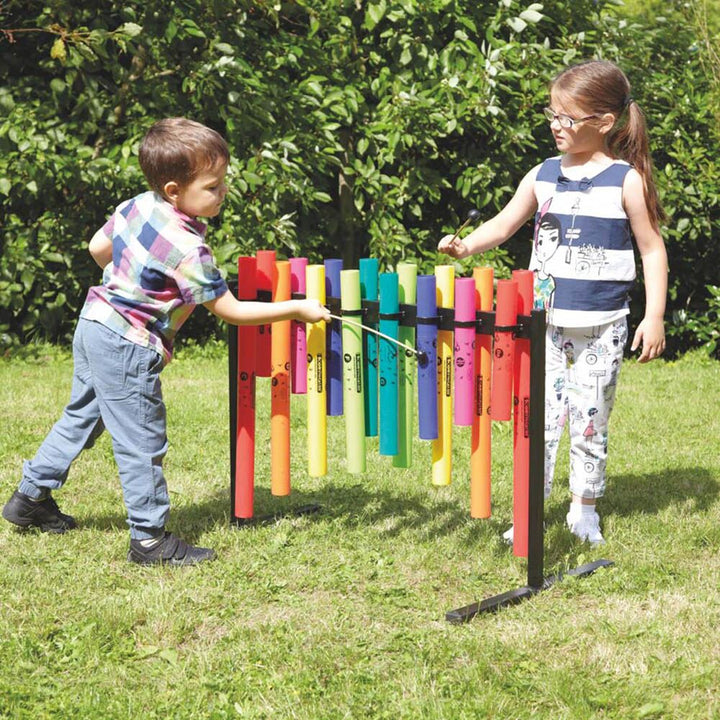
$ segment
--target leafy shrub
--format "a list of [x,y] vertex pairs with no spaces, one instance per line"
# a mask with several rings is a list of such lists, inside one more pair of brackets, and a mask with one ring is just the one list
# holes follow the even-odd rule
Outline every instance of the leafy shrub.
[[[615,13],[613,0],[576,0],[570,13],[566,2],[531,3],[503,0],[492,3],[400,0],[259,3],[189,0],[120,5],[102,0],[89,10],[67,0],[8,0],[0,6],[0,27],[17,29],[0,37],[0,226],[0,342],[17,344],[37,337],[66,342],[87,288],[101,276],[86,253],[87,241],[115,204],[145,188],[135,157],[139,140],[158,117],[184,114],[216,128],[228,138],[232,153],[229,199],[208,234],[219,265],[232,277],[238,256],[263,247],[276,249],[281,256],[342,257],[349,268],[371,253],[388,269],[401,260],[416,260],[424,273],[448,259],[434,250],[440,236],[458,226],[472,206],[489,218],[507,202],[524,172],[555,150],[539,109],[546,103],[547,81],[562,65],[598,54],[618,61],[630,74],[652,130],[661,195],[671,215],[666,232],[672,267],[668,331],[677,351],[701,341],[683,318],[701,318],[708,305],[709,274],[717,267],[717,142],[705,56],[678,18],[689,19],[681,2],[665,4],[672,21],[630,22]],[[491,263],[501,276],[527,264],[530,252],[529,225],[501,249],[457,264],[461,272],[477,262]],[[194,313],[183,334],[199,339],[218,334],[218,324],[206,313]]]

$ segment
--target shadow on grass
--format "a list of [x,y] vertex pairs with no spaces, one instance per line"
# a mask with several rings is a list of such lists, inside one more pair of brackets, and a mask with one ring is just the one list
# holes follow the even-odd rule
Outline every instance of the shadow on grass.
[[[469,505],[463,505],[455,496],[423,498],[404,491],[373,490],[358,483],[349,486],[327,482],[322,486],[309,491],[293,488],[291,496],[273,497],[268,487],[258,484],[254,493],[254,522],[249,526],[275,523],[285,517],[292,518],[298,508],[315,504],[320,506],[319,512],[306,514],[311,522],[331,522],[340,529],[351,531],[363,527],[372,527],[376,533],[390,539],[408,531],[421,532],[424,539],[438,539],[460,531],[470,545],[477,541],[490,540],[507,528],[511,508],[500,520],[495,516],[486,520],[477,521],[470,518]],[[168,527],[191,542],[204,532],[221,526],[232,527],[230,492],[229,487],[207,494],[201,502],[193,504],[177,501],[171,496],[171,509]],[[115,512],[79,515],[77,521],[83,526],[108,532],[126,528],[124,509],[119,503]]]
[[[716,502],[720,488],[720,484],[707,469],[700,467],[670,468],[660,473],[628,474],[614,476],[609,480],[606,494],[598,503],[603,518],[612,515],[623,516],[655,514],[671,506],[690,504],[692,513],[703,513]],[[545,511],[548,524],[563,521],[567,510],[566,504],[555,504]]]
[[[348,486],[328,482],[311,492],[294,488],[289,497],[273,497],[268,488],[260,485],[255,487],[254,510],[257,525],[265,515],[270,523],[295,516],[295,509],[312,504],[320,505],[320,511],[306,515],[312,522],[331,522],[340,529],[354,530],[366,526],[383,537],[391,539],[407,532],[416,532],[425,540],[439,539],[455,534],[469,550],[479,546],[499,558],[513,552],[502,540],[502,532],[508,527],[513,509],[509,507],[485,520],[471,520],[468,506],[458,501],[457,496],[425,498],[400,491],[376,491],[358,483]],[[602,502],[602,516],[657,513],[670,506],[691,503],[693,512],[702,513],[717,500],[720,484],[705,468],[671,468],[660,474],[627,474],[614,477]],[[203,533],[221,526],[230,527],[231,504],[229,489],[215,491],[198,504],[172,503],[169,527],[190,542],[196,541]],[[564,525],[567,503],[557,497],[546,505],[545,520],[546,524],[545,549],[547,567],[587,551],[587,546],[576,542]],[[112,531],[126,528],[123,507],[119,506],[117,512],[77,518],[83,526]]]

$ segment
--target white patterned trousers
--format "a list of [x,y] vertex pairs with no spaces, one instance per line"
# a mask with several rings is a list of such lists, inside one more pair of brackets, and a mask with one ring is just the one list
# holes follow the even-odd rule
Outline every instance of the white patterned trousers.
[[545,456],[545,494],[547,498],[551,490],[559,442],[566,424],[569,430],[570,444],[570,490],[572,494],[589,499],[602,497],[605,489],[609,418],[614,404],[616,387],[628,333],[627,320],[623,318],[605,325],[582,328],[563,328],[548,324],[546,338]]

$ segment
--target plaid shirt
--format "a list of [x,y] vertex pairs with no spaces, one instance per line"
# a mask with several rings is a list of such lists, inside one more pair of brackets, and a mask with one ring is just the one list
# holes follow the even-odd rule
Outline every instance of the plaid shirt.
[[132,342],[156,350],[167,364],[171,359],[174,338],[197,304],[201,304],[222,296],[229,289],[214,263],[210,248],[204,242],[206,225],[178,211],[154,192],[148,191],[118,206],[101,231],[112,243],[113,260],[103,270],[103,284],[90,288],[80,317],[101,323]]

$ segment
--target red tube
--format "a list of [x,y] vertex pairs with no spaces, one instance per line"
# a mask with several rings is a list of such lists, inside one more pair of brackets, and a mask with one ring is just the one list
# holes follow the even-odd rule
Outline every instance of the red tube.
[[[529,498],[529,453],[530,449],[529,428],[530,384],[530,340],[525,338],[517,338],[515,345],[514,380],[513,464],[513,547],[514,555],[518,557],[528,557]],[[528,270],[515,270],[511,277],[518,283],[517,311],[518,315],[530,316],[533,304],[533,272]]]
[[[257,271],[256,290],[258,299],[270,301],[273,287],[273,276],[275,269],[276,252],[272,250],[260,250],[256,252],[257,262]],[[258,377],[271,377],[271,324],[260,324],[257,333],[258,337],[257,342],[256,373]]]

